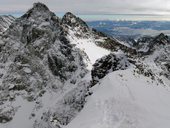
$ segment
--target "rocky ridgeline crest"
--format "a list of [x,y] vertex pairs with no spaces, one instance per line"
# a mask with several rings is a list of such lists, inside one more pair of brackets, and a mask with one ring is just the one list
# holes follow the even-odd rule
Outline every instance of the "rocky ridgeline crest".
[[157,36],[153,37],[147,36],[139,38],[135,44],[134,42],[134,46],[137,50],[138,51],[144,54],[141,55],[149,55],[153,53],[156,49],[162,48],[162,47],[170,44],[170,40],[168,36],[162,33]]
[[94,85],[100,81],[100,79],[104,78],[107,74],[112,72],[115,71],[119,70],[123,70],[127,69],[130,65],[130,64],[126,57],[122,54],[115,54],[111,53],[111,54],[105,56],[97,60],[93,66],[93,68],[91,72],[92,78],[92,85]]
[[[168,75],[170,65],[169,64],[170,60],[167,59],[169,54],[170,48],[166,47],[169,42],[168,37],[162,34],[155,38],[143,38],[137,42],[135,48],[131,48],[122,44],[116,39],[99,32],[94,29],[90,29],[84,21],[69,12],[64,15],[61,19],[49,10],[47,6],[41,3],[35,3],[31,9],[27,11],[24,15],[16,19],[2,35],[0,45],[0,100],[0,123],[6,123],[12,120],[18,109],[22,108],[23,103],[19,106],[13,106],[18,97],[21,97],[28,102],[31,102],[34,106],[30,115],[30,119],[34,119],[33,128],[45,128],[49,127],[54,128],[60,128],[64,125],[67,125],[83,107],[86,101],[86,96],[89,96],[88,88],[90,83],[81,80],[87,73],[86,64],[83,59],[84,57],[84,52],[77,48],[71,42],[68,37],[71,36],[76,39],[92,39],[94,44],[101,47],[109,50],[113,52],[121,50],[124,54],[116,54],[112,53],[97,60],[93,66],[91,73],[93,85],[97,83],[109,73],[114,71],[127,69],[130,65],[129,59],[132,62],[138,60],[138,54],[143,47],[140,42],[144,42],[148,48],[146,51],[142,51],[142,57],[146,57],[146,52],[150,55],[160,46],[165,46],[166,52],[166,55],[160,54],[153,60],[158,64],[164,61],[165,63],[161,65],[165,72],[164,73]],[[44,106],[43,98],[46,98],[49,94],[53,94],[57,100],[45,108],[43,108]],[[41,113],[37,116],[39,109]]]

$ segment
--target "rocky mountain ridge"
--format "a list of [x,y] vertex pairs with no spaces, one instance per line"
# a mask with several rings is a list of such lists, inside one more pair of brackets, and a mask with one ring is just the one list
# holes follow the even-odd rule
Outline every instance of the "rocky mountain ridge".
[[[27,109],[23,104],[32,104],[28,111],[32,111],[29,113],[22,113],[21,115],[27,119],[25,123],[29,122],[31,126],[36,128],[40,127],[43,128],[51,126],[52,127],[61,127],[68,124],[84,106],[86,96],[88,96],[88,91],[89,81],[82,80],[89,71],[86,68],[89,62],[86,53],[75,46],[69,39],[71,31],[76,39],[92,39],[92,43],[96,46],[95,43],[97,39],[102,39],[108,37],[101,37],[93,32],[86,24],[84,21],[70,13],[65,14],[62,19],[58,18],[54,13],[49,10],[47,6],[41,3],[35,3],[31,9],[27,11],[24,15],[16,19],[2,35],[0,47],[1,47],[0,64],[1,77],[0,94],[1,103],[0,110],[0,122],[4,125],[12,125],[18,115],[18,110]],[[50,94],[53,97],[52,104],[43,99],[49,99]],[[22,124],[15,127],[21,127],[24,123]],[[94,36],[98,38],[94,39]],[[17,104],[16,102],[21,102]]]
[[[0,96],[0,126],[10,128],[15,127],[19,128],[23,127],[28,128],[59,128],[64,127],[70,123],[78,114],[83,109],[85,104],[92,93],[91,90],[91,85],[99,84],[110,73],[114,71],[125,70],[132,68],[130,72],[135,74],[136,73],[150,80],[153,76],[155,81],[159,80],[158,83],[164,80],[164,76],[169,73],[169,60],[167,55],[164,55],[164,51],[169,51],[167,43],[169,43],[166,36],[162,34],[153,39],[147,39],[150,41],[147,45],[149,48],[150,54],[141,53],[140,42],[135,49],[123,44],[118,40],[88,27],[84,21],[69,12],[64,15],[61,19],[49,10],[47,6],[41,3],[35,3],[31,9],[27,11],[24,15],[16,19],[2,35],[0,46]],[[161,64],[163,57],[166,63],[162,63]],[[162,48],[158,49],[160,46],[165,46]],[[156,54],[159,50],[161,54]],[[166,81],[163,85],[167,86]],[[154,63],[155,67],[151,68]],[[23,117],[22,122],[19,120]],[[161,73],[165,75],[160,75]]]
[[[87,72],[85,64],[83,61],[80,50],[72,46],[68,40],[63,35],[62,27],[60,19],[53,14],[44,4],[40,3],[35,3],[32,8],[24,15],[11,24],[9,28],[2,36],[1,51],[0,59],[1,61],[1,84],[0,88],[1,92],[1,110],[0,119],[1,123],[11,121],[16,114],[18,106],[22,108],[22,105],[14,106],[15,102],[17,101],[18,97],[22,97],[29,102],[31,102],[36,105],[31,109],[35,109],[39,110],[44,109],[42,104],[46,104],[42,100],[44,96],[49,94],[47,93],[52,93],[59,92],[55,94],[58,95],[64,90],[68,90],[66,85],[71,85],[75,88],[81,79]],[[72,104],[84,104],[83,99],[80,98],[66,106],[63,107],[66,101],[64,103],[62,99],[59,103],[60,103],[63,108],[63,111],[70,106],[70,109],[75,107],[71,107]],[[57,117],[62,119],[58,124],[67,124],[71,117],[61,115]],[[70,89],[70,93],[73,95],[80,93],[80,97],[82,97],[86,94],[85,90],[80,92],[80,91],[82,87],[77,89],[75,92]],[[69,115],[69,111],[73,112],[80,111],[76,109],[72,110],[67,110]],[[68,118],[68,120],[63,121],[64,118]],[[37,124],[33,122],[34,125],[39,125]],[[39,106],[38,108],[35,106]]]
[[0,16],[0,34],[7,30],[11,24],[13,21],[14,23],[15,18],[13,16],[9,15],[4,15]]

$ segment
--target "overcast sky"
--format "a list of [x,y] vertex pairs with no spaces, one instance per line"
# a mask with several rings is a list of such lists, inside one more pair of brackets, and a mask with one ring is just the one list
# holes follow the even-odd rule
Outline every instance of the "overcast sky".
[[[39,2],[43,2],[44,3],[48,6],[51,11],[58,13],[62,13],[70,11],[77,14],[170,14],[170,0],[39,0]],[[7,13],[24,12],[30,8],[31,8],[33,3],[38,1],[32,0],[0,0],[0,13]]]

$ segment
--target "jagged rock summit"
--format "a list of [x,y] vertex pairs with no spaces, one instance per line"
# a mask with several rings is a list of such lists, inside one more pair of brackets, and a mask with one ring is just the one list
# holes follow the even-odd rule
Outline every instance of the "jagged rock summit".
[[147,36],[139,38],[135,44],[134,43],[134,47],[136,47],[139,52],[143,52],[143,54],[149,55],[153,53],[156,49],[159,49],[170,44],[170,40],[168,36],[162,33],[154,37]]
[[75,16],[75,15],[70,12],[67,12],[63,17],[61,23],[62,21],[62,23],[66,30],[67,35],[68,34],[68,30],[70,30],[74,31],[74,35],[81,38],[84,37],[82,38],[86,38],[90,36],[90,31],[91,31],[87,24],[81,19],[80,18]]
[[63,16],[62,21],[63,23],[69,25],[70,27],[74,27],[83,26],[87,28],[88,28],[87,24],[81,19],[80,18],[75,16],[75,15],[70,12],[68,12]]
[[[53,16],[55,16],[55,14],[51,12],[45,4],[38,2],[39,3],[34,3],[32,8],[25,13],[21,18],[28,18],[26,19],[32,18],[36,20],[37,19],[47,18]],[[50,19],[45,19],[48,20]]]

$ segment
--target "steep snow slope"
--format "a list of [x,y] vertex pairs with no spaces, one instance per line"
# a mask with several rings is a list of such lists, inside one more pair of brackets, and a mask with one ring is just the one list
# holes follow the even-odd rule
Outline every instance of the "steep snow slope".
[[94,64],[97,59],[102,57],[102,56],[106,55],[110,53],[110,51],[102,48],[96,45],[97,42],[105,42],[105,39],[109,38],[99,35],[100,34],[94,31],[90,28],[88,26],[85,22],[78,17],[69,12],[65,14],[62,19],[62,23],[64,23],[64,29],[68,39],[71,43],[71,44],[75,45],[76,48],[80,49],[83,55],[85,61],[88,67],[86,68],[90,70],[92,69],[92,64]]
[[[69,31],[68,38],[71,42],[72,44],[76,44],[74,45],[87,55],[86,60],[83,61],[87,62],[88,67],[86,68],[90,70],[92,69],[92,65],[94,64],[97,59],[103,57],[105,55],[107,55],[111,52],[108,50],[100,47],[95,44],[96,41],[93,36],[89,36],[89,38],[78,38],[74,35],[74,31]],[[99,39],[102,40],[102,39],[103,38]]]
[[125,128],[169,128],[170,126],[170,88],[163,86],[159,83],[156,82],[145,76],[134,73],[133,68],[126,70],[122,71],[118,71],[111,73],[104,78],[101,82],[94,87],[92,89],[94,93],[88,100],[84,108],[80,113],[66,128]]

